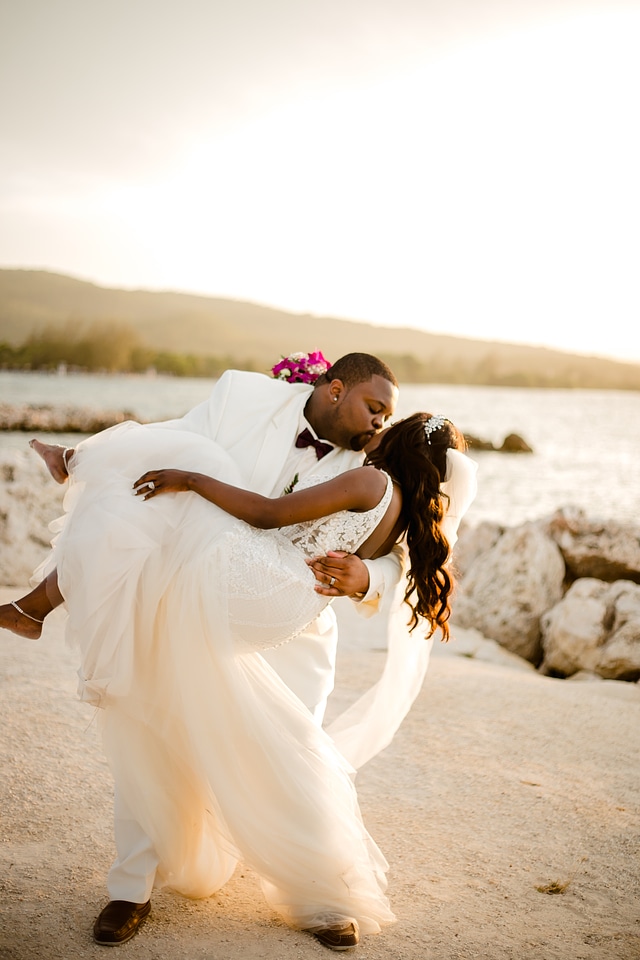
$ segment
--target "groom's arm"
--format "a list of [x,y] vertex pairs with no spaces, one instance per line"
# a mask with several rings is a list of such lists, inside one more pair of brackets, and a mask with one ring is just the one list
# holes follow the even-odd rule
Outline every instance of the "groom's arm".
[[357,605],[358,610],[364,617],[369,617],[378,612],[380,603],[383,598],[394,592],[404,573],[406,556],[405,549],[397,543],[390,553],[375,560],[363,561],[369,572],[369,589]]

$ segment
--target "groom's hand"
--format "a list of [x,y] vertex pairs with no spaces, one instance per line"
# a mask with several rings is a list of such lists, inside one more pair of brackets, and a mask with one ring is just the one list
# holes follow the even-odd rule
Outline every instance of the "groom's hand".
[[340,551],[328,551],[327,555],[318,557],[306,561],[313,571],[317,581],[315,588],[316,592],[328,597],[351,596],[363,596],[369,588],[369,572],[363,561],[358,556]]

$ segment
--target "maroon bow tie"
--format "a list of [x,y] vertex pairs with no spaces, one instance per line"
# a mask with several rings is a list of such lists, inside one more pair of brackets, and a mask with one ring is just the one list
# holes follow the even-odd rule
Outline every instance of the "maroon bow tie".
[[299,435],[296,440],[295,446],[298,448],[305,448],[311,446],[315,448],[317,459],[319,460],[327,454],[331,452],[334,448],[331,444],[321,442],[312,435],[309,429],[304,429]]

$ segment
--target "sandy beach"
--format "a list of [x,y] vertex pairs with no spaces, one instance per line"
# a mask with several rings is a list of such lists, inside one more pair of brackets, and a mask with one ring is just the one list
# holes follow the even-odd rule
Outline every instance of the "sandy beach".
[[[491,960],[638,960],[640,953],[640,686],[613,681],[583,682],[544,679],[531,670],[455,656],[455,641],[434,651],[422,693],[391,746],[361,770],[357,778],[364,820],[390,863],[388,893],[398,920],[379,935],[365,938],[355,953],[364,960],[471,960],[476,957]],[[106,953],[90,937],[94,917],[106,902],[105,875],[114,855],[111,818],[112,784],[101,751],[93,711],[75,699],[75,655],[64,646],[64,612],[55,611],[39,643],[25,642],[2,630],[1,726],[2,848],[0,918],[0,957],[15,960],[61,958],[92,960]],[[330,956],[329,952],[306,934],[288,929],[270,912],[250,871],[240,869],[219,895],[193,902],[163,890],[153,896],[151,916],[135,939],[119,949],[140,960],[272,958],[282,960]],[[339,612],[348,642],[341,654],[334,711],[376,679],[384,659],[382,651],[358,650],[357,620]],[[1,602],[20,596],[20,590],[2,587]]]

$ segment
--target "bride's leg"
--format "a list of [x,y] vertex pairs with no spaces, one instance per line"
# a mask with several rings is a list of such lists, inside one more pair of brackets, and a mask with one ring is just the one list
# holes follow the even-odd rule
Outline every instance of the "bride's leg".
[[74,453],[73,448],[67,448],[60,445],[43,443],[36,439],[32,439],[29,445],[43,460],[49,472],[55,481],[61,484],[65,482],[69,476],[68,463],[69,459]]
[[41,634],[43,621],[52,610],[63,602],[63,598],[58,588],[57,571],[54,570],[32,591],[17,601],[0,606],[0,627],[8,630],[27,639],[38,639]]

